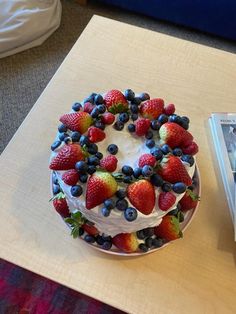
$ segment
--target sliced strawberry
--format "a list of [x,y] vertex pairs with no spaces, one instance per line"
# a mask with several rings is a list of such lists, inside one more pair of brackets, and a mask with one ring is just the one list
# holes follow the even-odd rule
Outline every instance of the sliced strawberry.
[[63,173],[62,178],[63,182],[68,185],[72,186],[76,185],[77,181],[78,183],[79,177],[79,176],[78,172],[74,169],[71,169]]
[[135,233],[120,233],[122,234],[117,234],[117,235],[113,237],[112,242],[117,248],[124,252],[129,253],[135,252],[138,248],[138,241]]
[[105,157],[100,161],[100,164],[101,168],[102,168],[108,171],[109,172],[113,172],[115,171],[117,167],[118,159],[117,160],[116,156],[112,155],[109,155]]
[[94,236],[99,234],[97,233],[99,233],[97,228],[93,225],[91,225],[86,223],[81,226],[84,230],[84,231],[88,233],[88,234]]
[[170,241],[183,237],[182,231],[180,229],[179,219],[172,215],[167,215],[163,217],[162,220],[161,224],[154,228],[154,232],[156,236],[164,239],[168,241]]
[[96,127],[92,126],[90,128],[89,126],[88,133],[88,137],[90,141],[90,142],[95,143],[99,142],[105,139],[106,135],[104,131]]
[[169,209],[174,205],[176,201],[176,197],[173,193],[169,192],[161,192],[159,195],[158,204],[159,208],[163,211],[167,211]]

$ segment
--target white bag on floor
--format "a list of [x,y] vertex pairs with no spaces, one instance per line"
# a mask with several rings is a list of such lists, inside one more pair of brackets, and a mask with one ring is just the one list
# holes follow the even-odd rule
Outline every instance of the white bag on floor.
[[60,0],[0,0],[0,58],[14,54],[32,47],[40,45],[59,27],[61,18],[61,5]]

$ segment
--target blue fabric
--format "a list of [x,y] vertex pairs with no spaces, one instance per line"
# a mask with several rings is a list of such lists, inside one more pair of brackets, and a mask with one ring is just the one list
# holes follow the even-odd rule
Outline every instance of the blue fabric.
[[236,40],[236,0],[101,0],[102,2],[122,7],[122,8],[137,12],[153,17],[200,30],[206,32],[230,39]]

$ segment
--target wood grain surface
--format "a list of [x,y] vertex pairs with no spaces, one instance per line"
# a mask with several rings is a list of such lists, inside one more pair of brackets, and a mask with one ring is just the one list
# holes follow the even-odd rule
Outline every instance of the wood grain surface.
[[[207,119],[212,111],[235,111],[236,101],[236,56],[228,53],[100,17],[94,16],[3,153],[0,158],[0,200],[0,257],[130,313],[236,313],[236,245],[234,241],[233,229],[226,200],[216,167],[208,131]],[[55,135],[60,115],[69,111],[72,103],[81,100],[92,92],[104,92],[113,88],[122,89],[131,88],[137,92],[147,91],[154,97],[163,97],[167,103],[171,102],[175,103],[179,114],[189,116],[191,121],[191,130],[201,149],[197,157],[202,180],[202,196],[199,208],[193,221],[186,231],[183,239],[176,241],[167,247],[149,255],[136,258],[126,258],[107,255],[94,250],[80,240],[73,240],[65,224],[55,212],[48,201],[50,197],[48,161],[50,154],[50,147]]]

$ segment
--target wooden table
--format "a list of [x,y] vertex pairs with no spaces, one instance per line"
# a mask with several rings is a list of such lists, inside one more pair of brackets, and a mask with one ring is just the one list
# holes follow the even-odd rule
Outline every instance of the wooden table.
[[[228,53],[100,17],[94,16],[49,84],[1,156],[0,163],[1,174],[0,179],[1,218],[0,223],[0,257],[130,313],[236,313],[236,248],[231,221],[222,187],[218,181],[219,173],[215,171],[208,135],[207,119],[212,111],[231,111],[235,109],[236,101],[236,56]],[[182,239],[157,252],[137,258],[127,258],[111,256],[95,251],[80,240],[73,240],[66,226],[52,208],[48,201],[50,197],[48,162],[50,151],[50,145],[54,137],[58,123],[58,117],[68,111],[73,102],[82,99],[93,91],[103,92],[112,88],[123,89],[131,88],[137,92],[147,91],[153,96],[163,97],[167,102],[174,102],[180,114],[189,116],[191,120],[191,129],[200,147],[198,162],[202,179],[202,199],[196,216]]]

